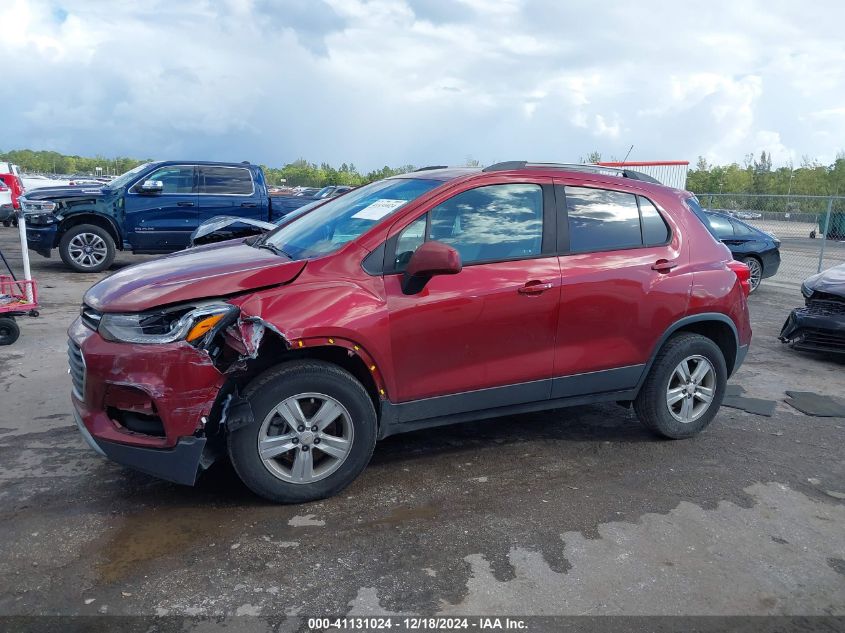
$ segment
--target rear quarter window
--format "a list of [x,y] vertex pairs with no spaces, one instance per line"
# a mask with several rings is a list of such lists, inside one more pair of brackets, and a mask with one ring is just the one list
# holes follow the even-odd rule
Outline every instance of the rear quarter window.
[[731,223],[733,227],[735,235],[748,238],[754,238],[760,236],[755,231],[746,225],[740,222],[732,220]]
[[653,246],[666,244],[669,240],[670,236],[670,231],[665,221],[653,203],[643,196],[638,196],[642,223],[643,244],[647,246]]

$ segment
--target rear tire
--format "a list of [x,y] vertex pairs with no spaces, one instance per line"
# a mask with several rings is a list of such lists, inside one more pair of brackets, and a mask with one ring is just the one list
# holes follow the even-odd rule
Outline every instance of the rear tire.
[[718,412],[724,397],[727,380],[726,364],[721,349],[710,339],[694,333],[680,333],[670,338],[660,350],[634,403],[634,407],[641,423],[650,430],[666,438],[677,439],[692,437],[708,426]]
[[749,267],[750,273],[750,277],[749,281],[750,285],[750,294],[757,290],[762,280],[763,268],[761,261],[755,257],[750,256],[740,259],[739,261]]
[[0,346],[10,345],[16,342],[20,334],[20,330],[15,320],[11,317],[2,317],[0,320]]
[[114,261],[116,249],[114,240],[107,230],[93,224],[82,224],[71,227],[62,237],[59,244],[59,252],[62,260],[68,267],[77,272],[97,273],[107,269]]
[[228,450],[231,461],[239,477],[255,493],[271,501],[282,503],[300,503],[332,496],[347,486],[360,474],[371,458],[377,437],[377,419],[372,400],[363,385],[344,369],[330,363],[316,360],[306,360],[286,363],[266,371],[250,383],[242,395],[251,405],[254,422],[228,434]]

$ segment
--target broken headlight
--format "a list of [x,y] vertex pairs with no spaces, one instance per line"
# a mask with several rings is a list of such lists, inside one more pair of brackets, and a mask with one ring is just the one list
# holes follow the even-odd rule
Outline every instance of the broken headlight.
[[146,344],[161,344],[185,340],[190,342],[199,340],[225,318],[237,311],[237,307],[227,304],[213,304],[196,307],[180,307],[134,314],[103,314],[98,331],[104,339],[119,342]]

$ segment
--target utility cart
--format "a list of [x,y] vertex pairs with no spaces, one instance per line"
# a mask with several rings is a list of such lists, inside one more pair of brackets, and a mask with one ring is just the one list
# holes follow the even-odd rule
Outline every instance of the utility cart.
[[23,279],[17,278],[2,250],[0,250],[0,258],[8,274],[0,274],[0,346],[13,344],[19,338],[20,330],[16,318],[26,316],[35,317],[39,315],[38,309],[37,288],[36,281],[32,279],[30,269],[26,236],[25,221],[23,215],[19,213],[18,229],[20,240],[23,265]]

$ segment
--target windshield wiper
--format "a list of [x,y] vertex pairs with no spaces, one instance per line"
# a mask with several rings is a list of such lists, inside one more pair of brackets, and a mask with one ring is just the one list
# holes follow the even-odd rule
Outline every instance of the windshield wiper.
[[270,251],[277,255],[281,255],[289,259],[294,260],[293,256],[287,253],[273,244],[268,242],[261,242],[256,245],[256,248],[261,249],[265,249]]

